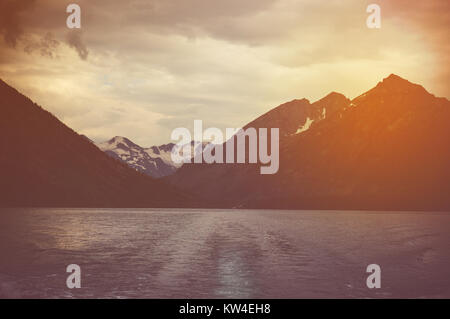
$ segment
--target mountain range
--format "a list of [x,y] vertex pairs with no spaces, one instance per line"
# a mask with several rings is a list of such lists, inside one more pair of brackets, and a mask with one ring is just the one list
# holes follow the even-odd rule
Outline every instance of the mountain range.
[[195,191],[197,195],[212,202],[218,207],[268,208],[281,209],[329,209],[412,210],[450,210],[450,150],[449,146],[450,130],[450,102],[444,98],[438,98],[426,91],[423,87],[392,74],[369,91],[350,101],[341,94],[332,93],[312,104],[306,99],[292,101],[277,107],[250,123],[246,127],[264,128],[280,127],[280,161],[278,174],[272,175],[259,175],[259,164],[185,164],[174,174],[166,179],[183,189]]
[[174,145],[173,143],[157,146],[153,146],[148,148],[144,148],[136,144],[124,137],[117,136],[105,142],[95,144],[96,146],[110,156],[124,162],[131,167],[143,173],[156,178],[169,175],[175,172],[181,165],[173,162],[171,159],[171,151]]
[[224,208],[392,210],[450,210],[450,150],[448,146],[450,135],[450,102],[445,98],[436,97],[419,85],[392,74],[377,84],[374,88],[351,100],[339,93],[333,92],[313,103],[305,99],[294,100],[280,105],[247,124],[244,128],[280,128],[280,158],[279,171],[273,175],[260,175],[260,164],[194,164],[174,165],[169,157],[173,143],[144,148],[123,137],[115,137],[103,143],[94,143],[70,129],[55,117],[0,80],[0,110],[3,115],[0,119],[0,173],[0,206],[82,206],[105,207],[189,207],[198,206]]

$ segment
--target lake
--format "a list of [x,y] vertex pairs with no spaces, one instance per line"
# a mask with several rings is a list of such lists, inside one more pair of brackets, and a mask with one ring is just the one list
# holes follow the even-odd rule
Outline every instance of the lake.
[[[29,298],[399,298],[450,298],[450,214],[433,212],[298,211],[252,210],[130,209],[0,209],[0,298]],[[66,285],[66,266],[74,263],[81,267],[81,289],[68,289]],[[366,266],[377,263],[381,268],[381,289],[368,289],[366,285]]]

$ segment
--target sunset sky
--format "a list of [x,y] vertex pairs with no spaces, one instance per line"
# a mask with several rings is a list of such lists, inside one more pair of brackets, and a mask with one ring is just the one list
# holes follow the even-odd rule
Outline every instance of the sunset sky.
[[[205,126],[224,127],[239,127],[272,108],[295,98],[307,98],[314,101],[334,90],[352,98],[371,88],[392,72],[421,85],[437,96],[450,97],[450,2],[446,0],[415,1],[399,0],[225,0],[98,0],[94,1],[80,0],[0,0],[0,78],[20,91],[54,114],[70,127],[96,141],[103,141],[117,135],[126,136],[143,147],[170,142],[170,132],[177,127],[192,127],[194,119],[202,119]],[[79,31],[66,28],[66,6],[71,3],[79,4],[82,11],[82,26]],[[381,29],[370,29],[366,27],[367,5],[372,3],[381,5]]]

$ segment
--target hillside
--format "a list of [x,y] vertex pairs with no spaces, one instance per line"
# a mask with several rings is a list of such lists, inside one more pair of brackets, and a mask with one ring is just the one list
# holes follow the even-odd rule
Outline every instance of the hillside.
[[76,133],[51,114],[0,80],[0,177],[0,206],[49,206],[92,207],[177,207],[190,203],[188,197],[173,187],[144,175],[113,159],[102,152],[86,138]]

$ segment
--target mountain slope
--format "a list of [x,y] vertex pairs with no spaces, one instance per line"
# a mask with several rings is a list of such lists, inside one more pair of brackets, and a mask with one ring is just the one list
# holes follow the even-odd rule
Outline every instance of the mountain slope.
[[[279,116],[264,121],[248,123],[247,127],[254,125],[258,127],[279,127],[284,137],[280,138],[280,169],[276,175],[259,175],[259,165],[239,164],[186,164],[168,180],[182,187],[195,190],[221,207],[324,209],[436,210],[450,210],[450,150],[448,146],[450,135],[450,102],[444,98],[437,98],[420,86],[409,82],[395,75],[391,75],[371,90],[351,101],[340,98],[333,112],[327,112],[326,118],[315,122],[306,130],[293,134],[296,123],[286,126],[276,118],[291,118],[292,110],[286,111],[283,105],[269,112]],[[306,109],[311,105],[302,99],[298,107]]]
[[295,100],[285,103],[273,109],[259,117],[245,126],[244,128],[252,127],[257,128],[277,127],[280,128],[280,138],[283,139],[292,135],[300,133],[307,130],[314,123],[320,122],[322,120],[340,110],[342,110],[349,106],[350,102],[345,96],[339,93],[333,92],[320,100],[311,104],[307,99]]
[[185,204],[187,200],[185,195],[171,186],[148,177],[107,156],[84,137],[79,135],[62,123],[58,119],[0,80],[0,177],[0,206],[63,206],[78,207],[82,206],[103,207],[153,207],[180,206]]

